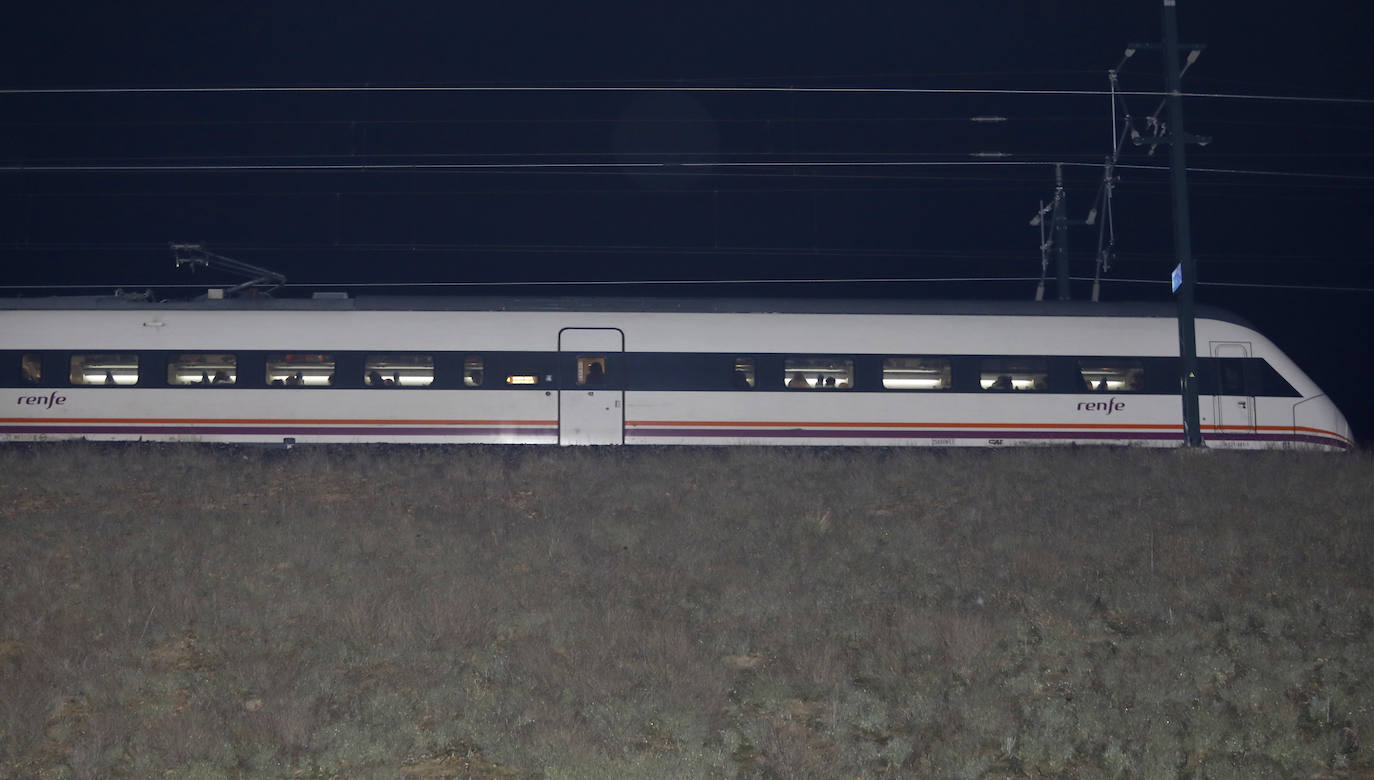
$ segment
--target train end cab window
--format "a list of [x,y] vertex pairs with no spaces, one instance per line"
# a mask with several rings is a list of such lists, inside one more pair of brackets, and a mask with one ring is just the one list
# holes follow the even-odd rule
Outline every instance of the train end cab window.
[[756,371],[755,362],[752,357],[736,357],[734,361],[733,384],[734,389],[746,390],[753,389],[756,384]]
[[1217,375],[1219,383],[1217,390],[1219,395],[1236,396],[1250,395],[1245,384],[1244,359],[1215,358],[1218,370]]
[[74,385],[109,386],[132,386],[137,384],[139,375],[138,355],[130,353],[92,353],[71,355],[69,382]]
[[39,353],[24,353],[21,358],[21,372],[22,380],[25,384],[36,385],[42,383],[42,355]]
[[952,377],[951,364],[949,358],[919,357],[884,358],[882,380],[884,389],[909,390],[949,390],[952,386]]
[[983,391],[1003,392],[1027,392],[1048,390],[1048,361],[1037,358],[986,358],[981,361],[980,372],[980,386]]
[[212,353],[179,353],[169,356],[167,367],[167,384],[175,386],[233,386],[236,382],[236,356],[232,354]]
[[845,358],[821,357],[819,358],[786,358],[784,368],[785,386],[790,389],[836,390],[853,389],[853,360]]
[[429,387],[434,383],[435,377],[434,359],[432,355],[416,354],[368,354],[365,359],[364,370],[365,386],[371,388],[412,388]]
[[1137,392],[1144,389],[1144,369],[1142,361],[1131,359],[1079,359],[1078,364],[1083,387],[1086,391],[1097,392]]
[[465,387],[478,387],[482,386],[484,379],[484,362],[482,357],[478,356],[469,356],[464,360],[463,379],[463,383]]
[[269,386],[278,387],[328,387],[334,384],[335,362],[332,354],[324,353],[277,353],[266,355],[266,381]]

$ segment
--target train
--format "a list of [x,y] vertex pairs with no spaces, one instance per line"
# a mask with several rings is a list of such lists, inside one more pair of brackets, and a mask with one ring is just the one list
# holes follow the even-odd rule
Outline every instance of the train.
[[[1144,303],[612,298],[373,297],[321,292],[308,297],[221,296],[214,289],[193,299],[161,301],[127,295],[0,299],[0,441],[71,439],[285,444],[346,443],[920,446],[1108,445],[1180,446],[1184,443],[1177,323],[1172,305]],[[1329,397],[1271,341],[1233,314],[1200,306],[1196,316],[1201,429],[1205,445],[1214,448],[1350,450],[1354,445],[1349,424]]]

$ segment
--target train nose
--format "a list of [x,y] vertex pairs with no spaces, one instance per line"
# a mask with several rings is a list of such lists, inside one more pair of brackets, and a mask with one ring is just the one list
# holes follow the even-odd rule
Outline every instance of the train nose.
[[1333,428],[1338,434],[1347,444],[1347,448],[1353,448],[1354,444],[1353,435],[1347,420],[1341,412],[1333,406],[1334,414],[1334,419]]
[[1350,425],[1342,413],[1327,396],[1321,395],[1304,399],[1294,405],[1294,432],[1296,441],[1347,449],[1353,448]]

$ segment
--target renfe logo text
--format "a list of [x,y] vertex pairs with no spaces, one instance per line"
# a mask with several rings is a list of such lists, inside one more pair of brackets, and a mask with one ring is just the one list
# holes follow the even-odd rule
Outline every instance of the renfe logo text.
[[26,406],[39,406],[50,409],[56,406],[64,405],[67,399],[65,395],[59,395],[54,390],[50,395],[46,396],[38,395],[18,396],[17,401],[17,405]]
[[1083,402],[1078,403],[1076,407],[1077,411],[1103,411],[1109,416],[1113,411],[1118,411],[1124,409],[1125,403],[1117,400],[1113,397],[1105,401]]

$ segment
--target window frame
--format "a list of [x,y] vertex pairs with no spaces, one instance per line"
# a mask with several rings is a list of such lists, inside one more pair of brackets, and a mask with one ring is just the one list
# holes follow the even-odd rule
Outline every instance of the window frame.
[[[955,362],[952,356],[938,355],[886,355],[881,357],[878,365],[879,373],[879,385],[885,392],[906,392],[929,393],[953,392],[956,386],[955,381]],[[943,361],[945,385],[931,387],[893,387],[888,384],[889,362],[906,360],[935,361]]]
[[[165,370],[162,375],[165,381],[165,386],[172,388],[232,388],[238,386],[238,380],[241,374],[238,368],[238,354],[233,352],[196,352],[178,351],[165,353],[161,361]],[[177,358],[184,358],[189,356],[199,356],[204,357],[217,356],[228,357],[227,364],[233,373],[229,377],[228,382],[216,382],[214,376],[209,376],[207,382],[173,382],[172,373],[176,364],[190,364],[185,360],[178,361]],[[208,369],[201,371],[208,376]]]
[[[329,389],[338,386],[341,375],[340,355],[337,351],[320,352],[304,350],[290,350],[263,353],[263,385],[272,389]],[[307,367],[318,365],[322,367],[327,364],[330,372],[324,382],[308,381],[319,374],[314,372],[307,376],[303,371],[298,369],[295,373],[301,376],[301,381],[295,384],[289,382],[293,377],[288,374],[284,379],[273,380],[273,370],[283,365],[296,365]],[[317,363],[310,361],[293,361],[292,357],[311,356],[322,358]]]
[[[1051,381],[1053,362],[1049,357],[1037,355],[991,355],[977,357],[977,372],[974,376],[976,387],[984,393],[1031,394],[1046,394],[1052,392]],[[1031,375],[1030,387],[1017,387],[1016,383],[1025,379],[1019,375]],[[1038,368],[1021,369],[1018,364],[1038,364]],[[989,374],[997,376],[990,384],[983,384]],[[989,371],[988,364],[998,364],[1002,366],[993,371]],[[998,386],[1003,378],[1007,378],[1007,387]]]
[[[783,389],[790,391],[853,391],[856,387],[856,361],[853,356],[831,355],[789,355],[783,357]],[[822,375],[833,371],[842,371],[845,384],[840,386],[838,378],[834,385],[824,385]],[[795,384],[798,377],[805,383],[805,387]],[[809,379],[808,372],[817,375],[815,380]],[[843,365],[841,369],[834,368],[836,364]]]
[[485,385],[486,373],[486,360],[483,354],[464,354],[461,359],[462,373],[461,383],[457,386],[466,389],[480,389]]
[[[434,353],[422,352],[364,352],[362,356],[362,373],[361,382],[363,387],[370,390],[386,389],[422,390],[438,388],[439,374],[438,362]],[[402,381],[403,376],[401,368],[391,368],[392,384],[386,384],[387,378],[377,366],[388,361],[397,362],[403,358],[428,358],[428,365],[417,364],[419,368],[428,368],[428,383],[406,383]],[[375,384],[370,380],[374,373],[383,380],[381,384]]]
[[[82,350],[66,353],[68,369],[66,379],[68,386],[88,388],[95,387],[115,387],[130,388],[139,386],[146,376],[143,365],[144,354],[137,351],[124,352],[96,350]],[[134,373],[133,382],[110,381],[116,368],[105,368],[106,377],[105,381],[89,382],[75,380],[77,370],[76,361],[80,358],[103,358],[112,364],[128,364],[127,358],[133,357],[132,365]],[[85,377],[85,369],[83,365],[81,376]]]
[[[1077,371],[1079,392],[1088,393],[1137,394],[1144,393],[1147,384],[1145,360],[1136,357],[1104,356],[1088,356],[1072,358],[1072,368]],[[1116,387],[1109,386],[1115,375],[1105,372],[1117,370],[1116,376],[1124,376],[1133,380],[1130,384]],[[1102,376],[1096,384],[1092,381],[1086,371],[1095,371],[1094,376]],[[1105,386],[1099,387],[1104,382]]]
[[758,386],[758,374],[757,361],[753,356],[743,355],[738,355],[733,358],[732,381],[733,389],[746,392],[755,390]]
[[[21,351],[17,352],[19,359],[16,386],[25,387],[45,387],[43,380],[44,374],[44,354],[41,352]],[[33,362],[36,366],[37,374],[30,378],[28,369],[31,357],[36,358]]]

